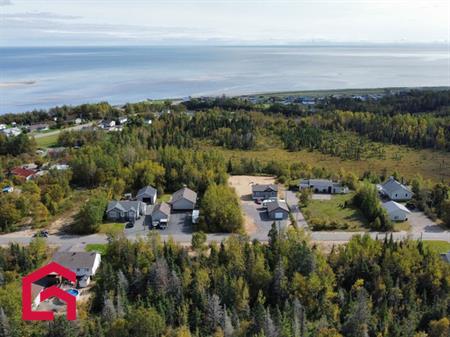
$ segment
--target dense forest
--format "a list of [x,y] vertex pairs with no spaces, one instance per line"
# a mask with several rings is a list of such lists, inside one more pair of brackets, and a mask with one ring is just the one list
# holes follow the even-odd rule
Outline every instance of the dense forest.
[[20,307],[19,276],[46,258],[48,251],[40,240],[25,248],[13,245],[0,251],[0,336],[43,336],[88,337],[107,336],[174,337],[201,336],[316,337],[383,337],[449,337],[450,266],[444,263],[437,254],[429,250],[420,242],[395,242],[388,238],[383,241],[372,240],[367,236],[354,238],[346,245],[333,248],[329,255],[325,255],[316,247],[311,245],[303,232],[293,229],[281,234],[273,225],[267,246],[256,241],[251,243],[244,237],[234,236],[220,244],[205,245],[201,240],[194,243],[195,251],[190,253],[173,242],[162,243],[154,233],[145,240],[132,242],[120,237],[112,238],[103,257],[101,269],[97,276],[91,303],[79,307],[79,321],[70,322],[62,318],[50,323],[20,321]]

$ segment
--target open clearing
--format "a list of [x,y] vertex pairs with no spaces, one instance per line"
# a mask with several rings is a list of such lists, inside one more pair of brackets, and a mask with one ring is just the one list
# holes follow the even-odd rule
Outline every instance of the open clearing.
[[368,229],[364,227],[367,222],[365,218],[358,209],[351,207],[344,207],[345,201],[350,201],[353,197],[355,193],[347,193],[349,194],[338,195],[334,195],[328,200],[310,200],[308,206],[302,209],[305,215],[309,219],[317,219],[329,222],[333,221],[339,224],[347,224],[347,230],[354,231],[354,230],[363,231]]
[[[230,186],[234,188],[239,199],[242,204],[255,204],[251,197],[252,190],[251,189],[252,184],[275,184],[275,177],[265,176],[230,176],[229,181]],[[245,229],[246,233],[249,234],[254,233],[257,228],[256,224],[252,218],[245,214],[244,213]]]
[[45,135],[39,138],[35,137],[35,140],[38,148],[48,148],[56,145],[58,140],[59,135],[59,131],[58,133],[52,133],[48,135]]
[[450,170],[448,170],[450,163],[450,154],[446,152],[427,149],[413,149],[405,146],[391,145],[384,145],[386,155],[386,159],[371,158],[359,161],[349,160],[344,160],[338,157],[323,154],[317,151],[309,151],[305,150],[292,152],[276,147],[259,150],[230,150],[215,146],[208,145],[207,148],[216,150],[224,155],[227,160],[231,158],[238,159],[244,158],[258,160],[262,163],[272,161],[286,164],[299,163],[304,163],[314,167],[320,167],[332,172],[337,172],[341,169],[361,175],[366,171],[370,171],[381,174],[385,168],[387,172],[392,172],[397,171],[406,178],[410,179],[414,177],[418,174],[427,179],[431,179],[435,182],[443,181],[450,182]]
[[425,246],[439,253],[446,253],[450,251],[450,243],[445,241],[430,241],[424,240],[423,242]]

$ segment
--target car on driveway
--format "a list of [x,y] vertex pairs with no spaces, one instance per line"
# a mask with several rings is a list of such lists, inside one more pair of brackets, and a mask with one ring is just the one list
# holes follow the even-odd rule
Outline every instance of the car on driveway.
[[48,238],[49,234],[48,231],[44,230],[42,230],[38,232],[33,235],[33,237],[39,237]]
[[133,228],[134,227],[134,223],[132,222],[127,222],[125,226],[125,228],[130,229],[128,228]]

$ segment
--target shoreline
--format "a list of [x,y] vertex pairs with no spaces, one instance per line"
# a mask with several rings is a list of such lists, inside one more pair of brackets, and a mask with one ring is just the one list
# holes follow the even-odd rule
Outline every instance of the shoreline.
[[[184,101],[186,97],[193,98],[203,98],[201,97],[218,98],[224,96],[231,98],[268,97],[276,97],[280,98],[288,96],[304,96],[315,97],[337,95],[358,95],[379,94],[416,90],[420,90],[441,91],[450,90],[450,86],[414,86],[410,87],[407,86],[403,87],[384,87],[362,88],[322,89],[283,91],[270,91],[251,93],[231,94],[195,95],[183,97],[150,98],[134,101],[113,102],[107,101],[111,106],[122,106],[129,103],[134,104],[141,102],[145,102],[170,101],[176,105]],[[39,108],[35,107],[21,112],[0,112],[0,116],[5,115],[18,115],[23,114],[37,110],[42,110],[47,112],[52,108],[65,105],[70,106],[76,106],[84,104],[96,104],[105,101],[100,98],[94,101],[89,101],[81,102],[76,104],[64,103],[46,108]],[[0,89],[9,89],[20,86],[31,86],[36,84],[36,81],[30,80],[28,81],[6,82],[0,82]]]

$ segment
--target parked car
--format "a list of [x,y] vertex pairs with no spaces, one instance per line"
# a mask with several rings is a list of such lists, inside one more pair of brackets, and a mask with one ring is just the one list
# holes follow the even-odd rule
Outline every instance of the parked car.
[[33,237],[42,237],[47,238],[49,235],[48,231],[44,230],[42,230],[38,232],[33,235]]
[[265,208],[267,208],[267,205],[272,202],[276,201],[276,198],[271,198],[267,199],[262,202],[262,206]]
[[125,228],[133,228],[134,227],[134,223],[132,222],[127,222],[125,226]]

